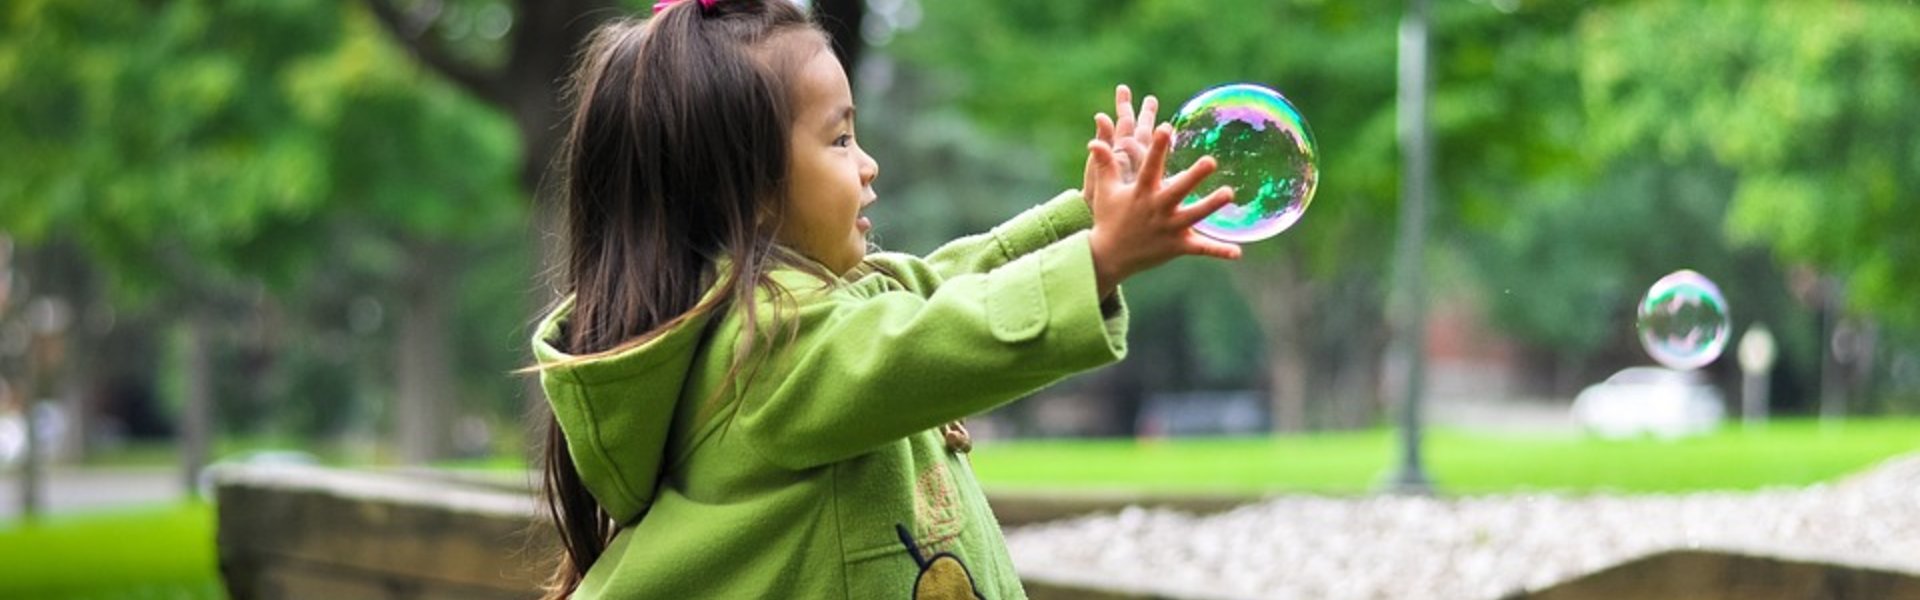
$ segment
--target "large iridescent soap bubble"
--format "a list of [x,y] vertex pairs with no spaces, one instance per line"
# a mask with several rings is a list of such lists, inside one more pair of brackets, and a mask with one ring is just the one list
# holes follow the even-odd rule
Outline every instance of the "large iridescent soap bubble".
[[1185,103],[1169,121],[1176,133],[1166,169],[1170,174],[1185,169],[1207,155],[1215,156],[1220,170],[1183,203],[1195,203],[1216,187],[1229,185],[1235,192],[1235,203],[1223,207],[1194,227],[1196,231],[1222,241],[1242,243],[1264,240],[1287,230],[1301,218],[1313,196],[1318,182],[1317,145],[1300,112],[1277,91],[1253,84],[1233,84],[1206,90]]
[[1730,337],[1730,321],[1726,301],[1720,290],[1712,281],[1692,270],[1681,270],[1663,277],[1652,286],[1638,307],[1638,328],[1641,341],[1650,356],[1667,367],[1682,370],[1696,369],[1711,363],[1721,355]]

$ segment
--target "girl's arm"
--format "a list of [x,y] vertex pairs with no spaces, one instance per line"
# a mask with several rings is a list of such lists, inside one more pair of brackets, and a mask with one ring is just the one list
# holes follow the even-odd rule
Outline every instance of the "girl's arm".
[[941,246],[915,265],[901,264],[916,261],[900,255],[877,255],[872,258],[895,272],[925,270],[935,277],[934,281],[908,282],[916,287],[937,287],[938,281],[969,273],[984,273],[1090,227],[1092,223],[1092,213],[1079,190],[1069,190],[1040,205],[1030,208],[987,232],[960,238]]
[[[1102,315],[1088,233],[1078,233],[986,272],[956,275],[927,296],[902,289],[859,299],[847,293],[806,303],[773,330],[786,341],[748,383],[736,423],[769,462],[792,468],[806,468],[849,458],[939,424],[978,413],[1023,396],[1071,374],[1119,360],[1126,353],[1124,311],[1109,319]],[[785,338],[784,327],[794,327],[793,338]]]

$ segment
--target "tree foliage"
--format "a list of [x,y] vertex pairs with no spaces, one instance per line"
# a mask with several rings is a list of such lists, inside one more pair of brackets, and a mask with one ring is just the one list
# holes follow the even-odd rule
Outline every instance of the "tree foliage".
[[[1598,157],[1682,163],[1707,160],[1735,176],[1725,227],[1736,241],[1767,246],[1785,261],[1812,264],[1845,276],[1854,307],[1910,327],[1920,325],[1920,310],[1911,301],[1920,291],[1920,195],[1920,115],[1911,110],[1911,99],[1920,93],[1920,8],[1909,2],[1760,2],[1719,0],[1696,3],[1641,2],[1591,12],[1580,24],[1581,88],[1587,113],[1595,119],[1590,148]],[[1654,40],[1681,40],[1685,43],[1657,44]]]
[[[15,126],[0,129],[0,144],[11,158],[0,167],[1,225],[19,234],[27,245],[53,235],[71,235],[117,266],[126,283],[147,288],[194,278],[193,263],[212,262],[225,266],[270,261],[274,256],[255,247],[262,240],[279,238],[327,198],[324,159],[312,128],[299,127],[292,100],[272,75],[272,68],[330,46],[338,33],[311,25],[306,18],[318,3],[251,3],[217,16],[201,4],[131,5],[108,11],[76,3],[30,1],[13,4],[3,17],[6,35],[0,37],[0,86],[5,87],[4,110],[15,117]],[[231,45],[209,42],[216,37],[231,39]]]
[[[515,363],[494,345],[451,345],[466,327],[436,325],[453,310],[453,294],[422,295],[423,282],[449,291],[471,265],[506,260],[526,279],[525,260],[499,251],[495,239],[520,239],[527,208],[516,182],[521,143],[513,121],[408,58],[361,5],[326,2],[171,2],[103,6],[34,0],[10,5],[0,16],[0,109],[19,118],[0,130],[0,153],[17,157],[0,166],[0,229],[17,233],[26,246],[77,247],[129,315],[122,330],[104,335],[163,337],[167,327],[204,328],[215,344],[212,363],[149,356],[160,368],[218,369],[213,399],[184,402],[219,413],[227,430],[337,431],[345,414],[357,425],[378,423],[391,379],[433,381],[457,362],[491,382],[489,395],[513,396],[500,374]],[[523,318],[524,284],[489,303],[491,323],[461,322],[496,331]],[[458,348],[448,359],[390,366],[385,362],[407,354],[392,348]],[[407,344],[411,325],[432,317],[431,340]],[[405,317],[348,319],[350,310]],[[103,372],[88,375],[106,382],[129,374]]]
[[520,215],[509,197],[516,138],[500,117],[421,73],[381,39],[365,15],[324,2],[181,2],[127,5],[111,11],[76,3],[28,0],[7,11],[0,51],[0,103],[17,125],[0,129],[0,149],[16,159],[0,163],[0,224],[29,243],[60,237],[84,246],[137,299],[167,292],[199,293],[203,282],[259,277],[283,287],[329,251],[325,225],[331,218],[359,221],[395,232],[449,238],[497,230]]

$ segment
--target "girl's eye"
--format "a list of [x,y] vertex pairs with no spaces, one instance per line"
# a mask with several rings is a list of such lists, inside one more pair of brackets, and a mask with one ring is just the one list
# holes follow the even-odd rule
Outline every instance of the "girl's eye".
[[852,140],[852,134],[842,134],[834,140],[833,145],[837,147],[845,147],[849,146]]

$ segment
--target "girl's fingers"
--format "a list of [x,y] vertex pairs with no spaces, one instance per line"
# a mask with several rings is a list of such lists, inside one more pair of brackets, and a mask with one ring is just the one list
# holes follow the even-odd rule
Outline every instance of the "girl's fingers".
[[1154,95],[1149,95],[1143,100],[1139,115],[1136,121],[1136,132],[1139,140],[1144,144],[1149,141],[1150,132],[1156,128],[1155,120],[1158,107],[1158,100]]
[[1119,117],[1117,124],[1120,135],[1133,135],[1136,125],[1135,115],[1132,105],[1131,89],[1126,85],[1122,84],[1116,87],[1115,99],[1117,113]]
[[1100,167],[1104,170],[1114,168],[1116,158],[1115,151],[1110,144],[1102,140],[1095,140],[1089,144],[1089,149],[1100,162]]
[[1239,260],[1243,255],[1241,246],[1208,238],[1200,234],[1191,232],[1183,250],[1186,254],[1205,256],[1226,260]]
[[1100,133],[1098,139],[1107,143],[1115,150],[1120,153],[1121,162],[1119,167],[1124,179],[1130,181],[1132,176],[1131,168],[1144,153],[1144,148],[1139,146],[1132,136],[1116,132],[1113,122],[1104,113],[1096,117],[1097,127]]
[[1099,113],[1095,116],[1096,128],[1096,139],[1111,143],[1115,140],[1116,132],[1115,125],[1111,117],[1104,113]]
[[[1151,145],[1136,180],[1147,186],[1158,186],[1160,181],[1164,175],[1165,162],[1171,143],[1171,127],[1161,126],[1153,130]],[[1157,189],[1157,187],[1151,187],[1148,189]]]
[[1092,176],[1092,184],[1104,188],[1108,179],[1112,177],[1116,169],[1114,152],[1111,146],[1099,139],[1088,142],[1089,160]]
[[1222,187],[1215,190],[1204,198],[1193,204],[1177,208],[1175,212],[1175,222],[1182,227],[1190,227],[1203,220],[1216,211],[1233,202],[1234,196],[1233,189],[1226,187]]
[[1183,198],[1193,193],[1203,181],[1217,171],[1217,160],[1210,156],[1203,156],[1191,167],[1164,180],[1161,192],[1175,198]]
[[1119,150],[1137,162],[1142,162],[1148,151],[1148,147],[1141,140],[1134,137],[1125,137],[1119,141]]
[[1082,197],[1090,199],[1095,195],[1095,181],[1098,171],[1094,155],[1090,147],[1086,163],[1083,173],[1083,185],[1081,189]]

